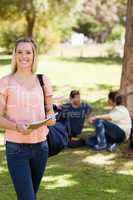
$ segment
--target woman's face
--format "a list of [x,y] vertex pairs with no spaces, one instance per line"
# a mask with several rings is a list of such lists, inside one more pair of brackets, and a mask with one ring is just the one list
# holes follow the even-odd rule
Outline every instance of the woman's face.
[[17,68],[26,69],[30,68],[31,69],[33,62],[34,57],[33,53],[32,44],[29,42],[21,42],[17,45],[16,52],[16,58]]
[[116,104],[110,99],[108,99],[108,103],[107,101],[108,106],[114,107]]

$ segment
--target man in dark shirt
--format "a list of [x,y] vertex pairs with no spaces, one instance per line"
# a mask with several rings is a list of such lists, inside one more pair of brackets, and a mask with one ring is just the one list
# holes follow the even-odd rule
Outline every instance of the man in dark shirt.
[[84,126],[85,119],[89,116],[92,111],[92,110],[91,106],[86,103],[82,102],[81,103],[80,92],[76,90],[74,90],[70,92],[70,103],[65,103],[67,104],[62,105],[61,110],[62,108],[62,119],[67,120],[69,123],[69,132],[70,138],[69,143],[69,147],[75,147],[82,146],[84,144],[83,140],[78,137],[81,133]]

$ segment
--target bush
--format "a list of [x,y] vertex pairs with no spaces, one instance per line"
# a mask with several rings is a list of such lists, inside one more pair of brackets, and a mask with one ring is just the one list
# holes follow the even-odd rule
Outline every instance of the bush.
[[[19,23],[12,23],[12,26],[10,25],[11,23],[7,22],[2,25],[0,29],[0,45],[4,51],[6,53],[11,54],[14,47],[14,43],[18,38],[27,36],[26,31],[26,25],[22,22],[19,21]],[[39,28],[35,28],[35,30],[33,34],[35,39],[37,43],[38,49],[38,53],[42,53],[46,52],[51,48],[57,43],[59,42],[61,37],[60,36],[60,32],[55,30],[53,32],[53,29],[48,27],[49,28],[45,28],[41,26]]]
[[5,25],[1,26],[0,33],[0,46],[6,51],[4,52],[9,54],[13,52],[12,51],[14,47],[14,43],[16,40],[17,39],[20,37],[21,37],[25,36],[25,32],[24,27],[22,23],[16,24],[17,23],[12,23],[12,24],[11,26],[11,22],[4,22],[4,24]]
[[121,40],[123,35],[124,35],[125,29],[123,26],[117,25],[119,26],[116,26],[113,28],[111,33],[108,38],[108,41],[112,42],[116,40]]
[[56,31],[57,30],[52,30],[52,28],[48,27],[47,28],[41,27],[40,26],[39,32],[38,30],[35,34],[35,38],[37,42],[38,46],[38,52],[41,53],[45,53],[50,49],[57,43],[60,42],[60,32]]
[[112,58],[120,57],[120,54],[116,46],[115,47],[115,43],[113,46],[113,44],[106,49],[106,53],[107,55],[105,56]]

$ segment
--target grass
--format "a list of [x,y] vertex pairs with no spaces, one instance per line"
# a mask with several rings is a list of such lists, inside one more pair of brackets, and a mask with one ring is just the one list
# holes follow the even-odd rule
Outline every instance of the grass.
[[[62,200],[60,199],[69,200],[123,200],[132,200],[133,174],[133,160],[128,160],[122,157],[122,151],[128,145],[126,144],[119,147],[119,149],[114,153],[103,152],[101,153],[97,153],[85,147],[72,150],[70,149],[65,150],[56,156],[49,158],[45,176],[42,181],[39,193],[38,200]],[[39,67],[38,72],[47,74],[50,78],[54,86],[54,103],[60,103],[66,101],[70,90],[74,88],[80,89],[83,99],[91,103],[94,108],[95,113],[107,112],[106,101],[106,97],[109,90],[112,89],[119,88],[119,85],[121,73],[121,60],[117,58],[111,60],[107,58],[89,58],[81,59],[73,58],[65,59],[42,57],[39,58]],[[3,137],[3,130],[1,130],[0,139],[0,200],[15,200],[15,194],[7,168],[4,154]],[[9,72],[9,60],[4,60],[0,62],[6,63],[0,67],[0,76],[2,76]],[[87,136],[93,131],[88,125],[86,125],[83,134]]]

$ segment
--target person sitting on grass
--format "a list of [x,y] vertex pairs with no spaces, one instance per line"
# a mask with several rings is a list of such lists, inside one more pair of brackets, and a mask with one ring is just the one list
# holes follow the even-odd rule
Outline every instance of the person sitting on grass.
[[83,139],[80,138],[81,133],[84,126],[85,119],[89,117],[89,116],[92,111],[92,109],[90,105],[86,103],[82,102],[81,101],[80,92],[77,90],[72,90],[70,93],[70,102],[62,105],[61,108],[62,121],[63,120],[67,120],[69,125],[68,130],[70,138],[69,137],[69,142],[68,147],[75,148],[73,147],[78,147],[84,145],[84,143]]
[[129,139],[130,134],[131,130],[131,119],[129,113],[127,109],[123,104],[122,106],[122,97],[119,93],[118,91],[111,91],[108,95],[108,104],[111,108],[111,110],[108,114],[98,115],[90,117],[88,121],[94,125],[96,129],[96,135],[93,137],[87,139],[86,144],[91,147],[92,147],[96,150],[107,150],[112,151],[116,149],[117,145],[117,143],[121,143]]

